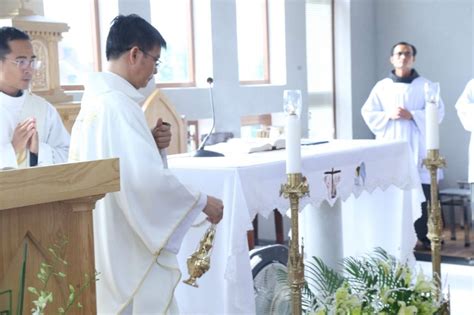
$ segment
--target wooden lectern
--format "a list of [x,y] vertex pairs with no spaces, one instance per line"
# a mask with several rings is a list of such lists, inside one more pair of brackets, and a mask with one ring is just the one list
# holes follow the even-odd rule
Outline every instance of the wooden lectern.
[[[94,245],[92,213],[96,201],[102,198],[107,193],[120,190],[119,159],[102,160],[14,170],[0,171],[0,292],[11,292],[10,296],[0,300],[0,310],[7,309],[5,303],[11,303],[12,314],[17,314],[19,298],[20,276],[24,259],[25,242],[28,248],[26,257],[25,290],[23,305],[23,314],[30,314],[35,296],[26,289],[31,286],[41,288],[41,282],[36,278],[42,261],[56,266],[57,264],[48,251],[49,247],[58,242],[58,237],[65,237],[68,241],[65,251],[66,266],[57,266],[66,273],[65,279],[60,280],[52,276],[48,286],[53,292],[53,301],[46,309],[46,314],[58,314],[57,307],[67,305],[69,290],[67,285],[72,284],[77,290],[84,281],[84,273],[94,277]],[[67,314],[96,314],[95,284],[93,280],[90,286],[84,291],[79,300],[83,306],[82,310],[75,308]]]

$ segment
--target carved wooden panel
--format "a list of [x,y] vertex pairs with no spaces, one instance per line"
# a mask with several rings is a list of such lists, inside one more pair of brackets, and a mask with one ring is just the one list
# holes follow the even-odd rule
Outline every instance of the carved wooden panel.
[[[22,310],[27,314],[33,306],[34,295],[26,290],[30,285],[40,289],[41,285],[37,276],[42,261],[52,265],[65,272],[66,276],[63,280],[51,279],[49,288],[54,292],[54,299],[52,304],[48,306],[46,314],[57,314],[57,307],[67,305],[67,285],[72,284],[77,290],[84,281],[84,273],[94,276],[92,210],[97,198],[80,198],[78,204],[88,204],[88,211],[73,211],[73,203],[58,202],[4,210],[0,211],[0,242],[2,254],[0,258],[0,291],[13,288],[13,304],[15,313],[24,243],[28,244],[26,271],[25,298]],[[95,283],[93,282],[85,291],[79,301],[84,305],[82,310],[76,308],[69,313],[74,314],[96,314]],[[59,241],[63,236],[69,241],[65,249],[65,259],[69,264],[62,265],[55,261],[49,253],[48,248]]]
[[146,100],[142,107],[149,127],[150,129],[154,127],[158,118],[162,118],[165,121],[171,124],[172,139],[170,145],[167,150],[168,154],[183,153],[187,151],[187,134],[186,125],[183,120],[183,119],[176,111],[174,106],[159,90],[155,90]]

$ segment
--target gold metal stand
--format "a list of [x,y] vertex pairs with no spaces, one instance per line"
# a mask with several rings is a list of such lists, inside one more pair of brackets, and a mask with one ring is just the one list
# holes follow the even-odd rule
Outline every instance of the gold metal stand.
[[446,162],[444,158],[439,155],[439,149],[434,149],[432,150],[428,150],[427,154],[427,158],[423,160],[423,162],[430,173],[431,183],[430,189],[431,195],[431,199],[428,203],[428,237],[431,241],[432,263],[432,276],[437,286],[436,295],[437,300],[441,287],[441,257],[440,253],[441,247],[442,223],[441,214],[441,207],[438,195],[437,170],[446,166]]
[[286,175],[288,180],[286,184],[282,184],[280,191],[280,195],[290,199],[291,215],[291,231],[290,250],[288,262],[288,281],[291,289],[292,303],[292,315],[298,315],[302,313],[301,302],[301,290],[304,284],[304,265],[303,261],[304,255],[304,247],[301,245],[301,254],[299,251],[299,228],[298,224],[299,208],[299,199],[309,194],[309,186],[305,177],[303,177],[301,173],[294,173]]
[[200,277],[206,272],[210,269],[210,260],[211,250],[213,246],[214,238],[216,230],[216,225],[212,224],[207,230],[200,241],[199,245],[197,249],[192,255],[188,257],[187,261],[187,265],[189,276],[188,280],[183,280],[183,282],[194,287],[198,287],[196,280]]

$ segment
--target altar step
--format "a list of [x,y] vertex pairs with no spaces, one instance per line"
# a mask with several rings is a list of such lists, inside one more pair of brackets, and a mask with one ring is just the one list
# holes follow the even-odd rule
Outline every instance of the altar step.
[[[470,246],[465,246],[464,233],[464,229],[457,225],[455,230],[456,234],[456,240],[451,240],[451,233],[448,227],[443,232],[444,245],[442,245],[441,252],[441,262],[446,263],[466,265],[470,265],[474,266],[474,233],[470,233]],[[414,251],[415,256],[418,261],[431,261],[431,254],[430,250],[425,250],[417,247]]]

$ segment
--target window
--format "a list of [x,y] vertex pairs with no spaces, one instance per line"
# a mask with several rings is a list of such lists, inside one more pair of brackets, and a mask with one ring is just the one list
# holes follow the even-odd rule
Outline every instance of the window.
[[191,86],[195,84],[194,67],[194,54],[192,24],[192,0],[151,0],[150,4],[151,24],[156,27],[167,42],[167,49],[163,50],[160,58],[162,62],[156,76],[157,83],[162,86]]
[[333,23],[332,16],[333,3],[332,0],[306,0],[306,31],[307,71],[309,110],[309,120],[308,124],[310,137],[322,139],[329,139],[335,136],[334,120],[333,97],[334,93],[333,86],[333,34],[332,27]]
[[306,32],[307,54],[308,80],[308,92],[325,92],[332,91],[332,79],[333,75],[332,62],[332,21],[331,0],[308,0],[306,6]]
[[61,22],[66,22],[70,28],[68,32],[63,33],[63,38],[59,43],[59,55],[60,83],[66,89],[82,89],[84,76],[86,73],[99,70],[100,58],[98,39],[97,22],[97,0],[74,1],[54,0],[43,0],[44,10],[45,17]]
[[268,5],[267,0],[236,0],[237,34],[238,48],[239,79],[242,84],[265,83],[269,83],[269,79],[268,26]]

